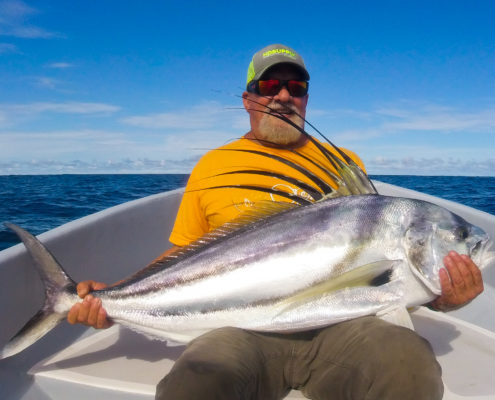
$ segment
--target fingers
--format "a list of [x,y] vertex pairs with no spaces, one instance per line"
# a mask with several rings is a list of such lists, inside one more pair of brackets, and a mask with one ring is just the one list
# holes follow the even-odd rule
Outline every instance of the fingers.
[[109,327],[111,324],[107,319],[107,315],[105,310],[103,309],[101,299],[95,298],[90,300],[91,304],[86,321],[87,325],[91,326],[97,329],[101,329]]
[[93,280],[87,280],[79,283],[78,284],[76,288],[77,290],[78,296],[81,298],[85,298],[86,295],[91,292],[95,290],[100,290],[106,288],[107,286],[106,284],[101,282],[97,282]]
[[90,311],[94,297],[90,295],[86,296],[81,304],[78,315],[77,316],[77,322],[85,325],[89,325],[87,321]]
[[442,295],[445,296],[452,296],[454,293],[454,289],[448,273],[446,269],[442,268],[439,272],[440,276],[440,282],[442,290]]
[[471,258],[466,255],[460,255],[455,252],[449,252],[444,261],[447,268],[455,291],[458,292],[461,297],[465,297],[471,299],[475,297],[483,291],[483,284],[481,272]]
[[474,285],[478,288],[480,289],[480,293],[484,290],[482,275],[481,271],[473,261],[466,255],[461,255],[461,257],[464,261],[471,273],[473,280]]
[[93,281],[88,280],[86,281],[79,282],[76,288],[77,290],[78,295],[80,298],[84,298],[91,290],[92,287],[95,282]]
[[[101,308],[101,300],[98,298],[94,298],[89,300],[91,304],[90,304],[88,312],[86,316],[85,321],[88,325],[95,327],[96,327],[98,314]],[[84,301],[90,297],[90,295],[88,295],[85,299]],[[82,322],[84,321],[79,321]]]
[[104,329],[109,327],[113,324],[107,319],[107,315],[105,310],[101,307],[98,312],[97,317],[96,324],[94,327],[97,329]]
[[109,286],[105,283],[99,282],[94,282],[93,287],[92,285],[92,290],[101,290],[106,288]]
[[468,303],[483,291],[483,284],[481,272],[474,262],[467,255],[460,255],[452,250],[444,259],[445,269],[441,269],[439,273],[440,282],[442,290],[442,294],[431,303],[435,308],[446,311],[447,310],[453,309]]
[[103,309],[101,300],[90,295],[87,295],[81,303],[77,303],[72,307],[67,316],[68,322],[72,324],[78,323],[98,329],[106,328],[111,326],[111,322],[107,319],[106,311]]
[[444,263],[449,273],[453,286],[457,288],[462,289],[473,284],[473,278],[470,269],[466,268],[463,260],[460,255],[455,252],[450,252],[444,259]]
[[77,322],[78,316],[79,311],[81,306],[81,303],[76,303],[70,310],[68,313],[67,317],[67,321],[71,324],[75,324]]

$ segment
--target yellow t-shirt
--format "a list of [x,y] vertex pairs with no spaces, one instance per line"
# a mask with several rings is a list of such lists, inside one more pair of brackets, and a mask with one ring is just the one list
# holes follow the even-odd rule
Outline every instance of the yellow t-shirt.
[[[200,160],[191,173],[176,219],[169,241],[178,246],[184,246],[199,238],[208,232],[220,226],[236,217],[242,212],[248,210],[257,202],[270,200],[291,202],[292,200],[275,194],[240,188],[211,188],[217,186],[242,185],[262,186],[296,194],[311,200],[310,196],[295,184],[289,183],[280,178],[251,174],[224,174],[228,172],[244,170],[258,170],[274,172],[298,179],[314,187],[317,187],[307,176],[282,162],[259,155],[237,150],[252,150],[280,156],[297,164],[310,171],[326,182],[336,186],[324,172],[307,160],[288,150],[265,147],[248,139],[242,138],[231,143],[206,153]],[[295,151],[324,166],[335,173],[325,156],[318,150],[314,144],[309,141]],[[364,164],[352,151],[341,149],[349,156],[364,170]],[[329,146],[325,145],[331,152],[336,153]]]

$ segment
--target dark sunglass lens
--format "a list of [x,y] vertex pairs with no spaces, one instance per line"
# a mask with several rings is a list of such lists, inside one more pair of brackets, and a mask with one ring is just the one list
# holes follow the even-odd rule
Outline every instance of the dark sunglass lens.
[[308,84],[306,81],[302,81],[290,80],[288,83],[288,89],[291,96],[297,97],[301,97],[306,95],[308,90]]
[[263,96],[275,96],[279,92],[281,88],[280,81],[276,79],[273,79],[269,80],[259,80],[258,82],[259,94]]

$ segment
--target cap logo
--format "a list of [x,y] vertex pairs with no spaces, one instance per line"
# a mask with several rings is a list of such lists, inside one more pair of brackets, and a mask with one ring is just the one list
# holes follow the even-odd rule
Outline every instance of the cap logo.
[[251,61],[248,68],[247,77],[247,83],[254,79],[256,73],[255,70],[253,61]]
[[282,54],[288,56],[292,58],[296,58],[296,53],[287,49],[274,49],[267,51],[262,54],[263,58],[269,57],[278,54]]

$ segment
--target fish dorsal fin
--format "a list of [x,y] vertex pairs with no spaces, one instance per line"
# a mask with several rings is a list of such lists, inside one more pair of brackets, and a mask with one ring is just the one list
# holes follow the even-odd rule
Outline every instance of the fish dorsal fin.
[[270,115],[283,121],[297,130],[311,141],[326,158],[332,166],[338,172],[339,176],[335,179],[338,186],[337,192],[326,193],[323,199],[350,195],[369,194],[376,194],[378,193],[372,182],[367,175],[347,154],[334,144],[313,125],[302,116],[281,102],[278,104],[292,111],[319,134],[334,150],[336,154],[327,149],[300,126],[289,118],[282,112],[259,102],[249,97],[243,97],[248,101],[262,106],[266,109],[250,109],[247,111],[259,112]]
[[299,206],[298,204],[285,202],[261,201],[252,205],[250,209],[240,213],[237,217],[226,223],[207,233],[195,241],[183,247],[163,260],[169,259],[174,260],[185,255],[189,255],[191,251],[195,251],[212,243],[223,239],[248,227],[253,228],[253,224],[261,222],[273,216],[293,209]]
[[[320,192],[310,185],[298,179],[282,174],[270,171],[263,170],[257,169],[242,169],[244,170],[239,170],[222,173],[218,174],[218,176],[226,175],[247,174],[266,176],[273,177],[283,180],[287,182],[295,185],[302,189],[312,197],[316,201],[320,200],[323,196]],[[278,194],[281,192],[274,189],[272,194]]]
[[[282,191],[275,188],[259,185],[251,185],[235,184],[211,186],[197,190],[232,188],[254,190],[278,195],[297,202],[301,205],[306,205],[326,199],[350,195],[367,194],[373,194],[377,193],[368,177],[355,162],[342,151],[337,149],[349,159],[349,165],[310,136],[310,139],[315,145],[331,162],[332,167],[336,170],[337,174],[314,160],[295,150],[286,149],[312,164],[330,179],[326,181],[319,177],[299,163],[261,150],[241,149],[215,149],[219,151],[244,152],[277,161],[306,176],[313,184],[308,184],[291,176],[279,173],[274,171],[241,167],[237,170],[217,174],[207,177],[207,179],[219,176],[252,174],[267,176],[278,179],[297,186],[310,195],[313,201],[295,194]],[[332,188],[332,184],[337,185],[338,189]]]
[[200,238],[191,243],[160,259],[154,261],[146,267],[140,270],[131,276],[115,285],[117,288],[145,278],[153,274],[158,270],[165,269],[171,267],[177,263],[215,242],[223,240],[236,233],[239,233],[242,229],[253,228],[255,223],[263,221],[272,216],[273,216],[300,206],[296,203],[268,201],[263,201],[254,204],[250,210],[246,210],[230,221],[207,233]]

